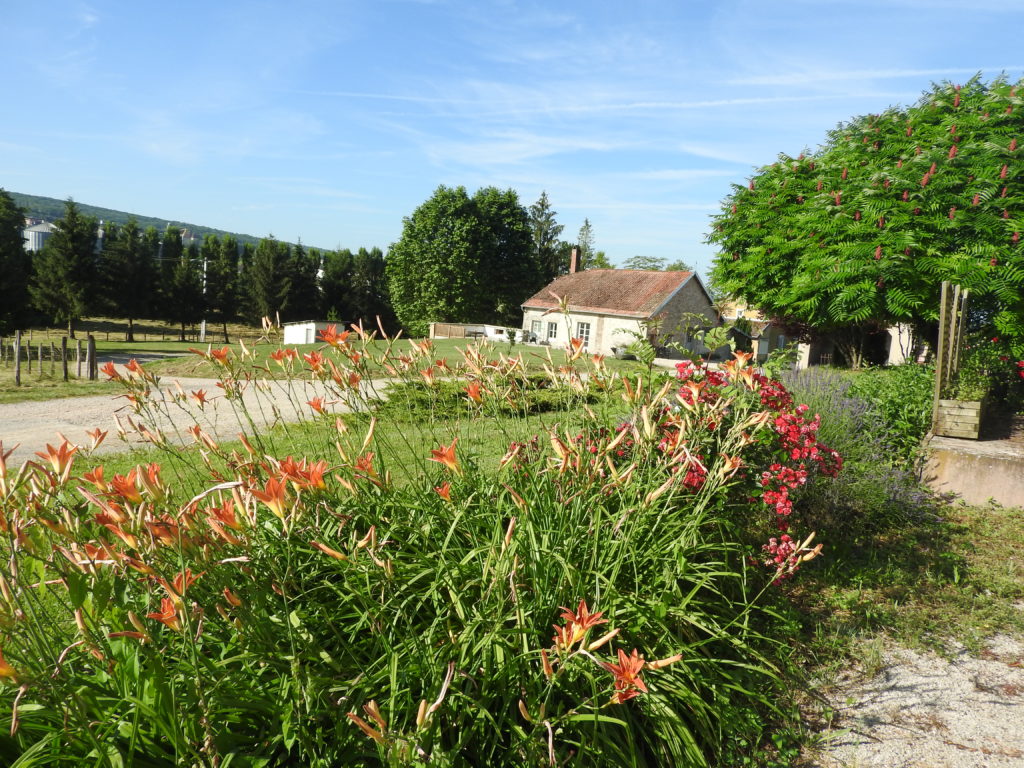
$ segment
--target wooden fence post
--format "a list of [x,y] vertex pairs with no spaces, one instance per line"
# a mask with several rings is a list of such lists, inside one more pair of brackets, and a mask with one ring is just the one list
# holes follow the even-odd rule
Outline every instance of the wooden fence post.
[[76,377],[81,379],[82,375],[82,364],[83,360],[82,347],[82,342],[80,338],[76,338]]
[[39,378],[42,378],[44,374],[43,357],[43,341],[38,342],[37,351],[38,372]]
[[14,349],[14,376],[15,386],[21,386],[21,365],[20,356],[21,334],[20,330],[15,330]]
[[94,380],[98,378],[98,366],[96,360],[96,351],[95,338],[92,334],[88,334],[87,347],[87,367],[89,380]]
[[61,341],[61,353],[62,367],[63,381],[67,382],[69,379],[68,362],[67,355],[68,351],[67,344],[68,340],[66,336],[62,336]]

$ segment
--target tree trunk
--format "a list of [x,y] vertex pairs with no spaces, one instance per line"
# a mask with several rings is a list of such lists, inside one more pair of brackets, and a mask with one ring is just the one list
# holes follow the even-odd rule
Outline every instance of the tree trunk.
[[835,345],[842,354],[848,367],[854,370],[858,370],[863,366],[866,337],[865,328],[855,327],[835,336]]
[[186,341],[186,323],[183,321],[181,324],[179,341],[184,342]]
[[74,322],[73,318],[68,318],[68,336],[73,339],[76,338],[75,335]]
[[224,343],[226,344],[230,344],[230,341],[228,333],[227,325],[226,320],[222,325],[223,329]]
[[129,316],[128,321],[128,328],[126,334],[126,341],[132,343],[135,341],[134,337],[133,318]]

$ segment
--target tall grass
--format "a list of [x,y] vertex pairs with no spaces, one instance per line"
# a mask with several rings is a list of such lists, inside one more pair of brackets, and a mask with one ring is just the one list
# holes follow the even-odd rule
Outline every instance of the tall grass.
[[[0,737],[0,753],[14,765],[263,766],[293,765],[594,766],[731,765],[754,758],[786,704],[779,663],[787,651],[761,632],[773,619],[758,607],[759,596],[818,552],[789,529],[785,496],[819,465],[832,472],[834,458],[778,386],[747,369],[742,358],[712,377],[681,369],[681,382],[654,392],[642,378],[622,379],[576,349],[566,365],[546,364],[544,386],[526,374],[522,360],[471,347],[458,365],[436,360],[428,343],[407,352],[367,345],[371,339],[328,334],[323,354],[282,354],[277,362],[290,373],[283,396],[309,417],[303,425],[264,432],[253,429],[236,445],[219,444],[201,430],[201,403],[193,397],[159,399],[150,374],[136,365],[120,378],[134,408],[133,428],[168,459],[116,475],[87,460],[87,451],[64,443],[17,469],[0,463],[0,552],[6,564],[0,586],[0,700],[13,715],[9,735]],[[210,351],[223,391],[248,419],[241,388],[262,386],[244,360]],[[169,407],[194,413],[198,462],[181,461],[182,449],[155,425]],[[459,438],[465,428],[493,432],[504,456],[472,455]],[[366,374],[373,366],[403,382],[382,412]],[[325,394],[308,402],[303,379],[315,381]],[[309,452],[286,455],[299,438]],[[332,413],[343,404],[358,416]]]

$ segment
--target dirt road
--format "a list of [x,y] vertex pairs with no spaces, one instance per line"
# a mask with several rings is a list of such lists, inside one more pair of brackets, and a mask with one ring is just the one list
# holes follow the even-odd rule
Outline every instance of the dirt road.
[[[59,439],[60,432],[73,442],[89,445],[87,431],[97,427],[110,433],[98,453],[123,451],[130,447],[119,439],[115,417],[120,414],[122,421],[133,413],[123,396],[102,395],[0,405],[0,436],[5,452],[17,445],[7,464],[16,466]],[[190,444],[193,440],[185,431],[193,422],[192,413],[197,415],[205,431],[217,438],[231,438],[250,427],[224,397],[215,380],[173,377],[160,379],[160,391],[167,402],[176,390],[175,381],[186,394],[202,389],[210,400],[201,411],[193,398],[188,397],[182,408],[172,403],[168,409],[169,417],[161,418],[155,425],[171,438]],[[257,427],[263,427],[281,420],[291,422],[310,417],[313,413],[306,401],[326,395],[322,387],[310,382],[293,382],[275,381],[264,382],[265,391],[259,392],[252,382],[243,395],[245,406]],[[328,412],[341,412],[348,410],[339,403],[327,404]],[[143,445],[141,439],[135,437],[132,444]],[[366,391],[371,391],[374,383],[368,382]]]

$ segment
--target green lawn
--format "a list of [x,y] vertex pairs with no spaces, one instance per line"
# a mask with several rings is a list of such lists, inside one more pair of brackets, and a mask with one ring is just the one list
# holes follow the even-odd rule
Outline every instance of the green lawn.
[[83,396],[116,394],[122,391],[121,387],[106,381],[104,376],[96,381],[75,378],[72,374],[68,382],[63,382],[59,365],[55,376],[49,374],[49,363],[45,363],[43,376],[39,375],[37,364],[33,364],[33,372],[29,374],[23,362],[21,374],[21,386],[15,386],[13,366],[0,366],[0,403],[11,403]]

